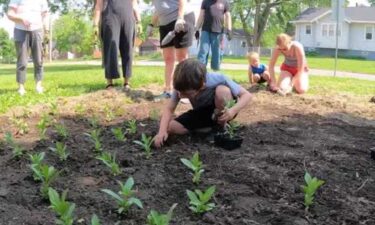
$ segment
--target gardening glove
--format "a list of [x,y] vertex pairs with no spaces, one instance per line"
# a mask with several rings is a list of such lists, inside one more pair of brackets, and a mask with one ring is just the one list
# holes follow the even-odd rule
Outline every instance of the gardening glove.
[[185,30],[184,28],[185,20],[183,18],[179,18],[179,20],[178,18],[175,24],[175,28],[174,29],[177,33]]
[[196,40],[198,41],[200,37],[200,33],[199,30],[196,30],[195,35]]
[[141,23],[137,23],[136,26],[136,33],[138,37],[143,33],[143,28]]
[[228,41],[232,40],[232,36],[233,37],[232,31],[227,29],[226,31],[227,39]]
[[146,38],[152,37],[153,36],[153,32],[154,26],[152,24],[148,24],[146,30]]

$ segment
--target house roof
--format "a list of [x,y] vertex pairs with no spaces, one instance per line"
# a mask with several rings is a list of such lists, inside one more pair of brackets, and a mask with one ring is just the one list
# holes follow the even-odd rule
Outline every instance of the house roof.
[[[345,9],[345,20],[349,22],[349,23],[353,22],[354,23],[375,23],[375,7],[348,7],[346,8]],[[292,21],[290,21],[294,23],[313,22],[326,15],[331,14],[332,11],[331,8],[309,8],[304,11]]]

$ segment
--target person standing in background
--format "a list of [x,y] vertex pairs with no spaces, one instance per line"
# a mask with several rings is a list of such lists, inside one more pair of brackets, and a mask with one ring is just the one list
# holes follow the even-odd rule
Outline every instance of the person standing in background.
[[28,59],[29,57],[28,50],[31,49],[31,54],[34,66],[34,79],[36,83],[36,93],[43,93],[44,91],[42,84],[43,74],[43,40],[48,39],[49,35],[49,23],[48,4],[46,0],[10,0],[9,7],[7,14],[8,18],[15,23],[14,35],[15,45],[17,55],[16,78],[18,85],[18,93],[22,96],[26,93],[25,86]]
[[220,46],[222,38],[223,33],[225,33],[229,42],[232,38],[232,26],[230,10],[229,2],[226,0],[203,0],[199,17],[197,22],[196,31],[197,33],[202,28],[201,35],[195,35],[200,37],[200,46],[198,54],[198,60],[207,66],[209,53],[211,48],[211,69],[216,70],[220,70],[221,56],[221,51]]
[[[103,61],[105,72],[105,77],[107,81],[107,89],[113,87],[113,79],[117,79],[120,77],[120,73],[118,69],[118,56],[119,50],[121,55],[123,78],[124,76],[124,90],[129,90],[130,88],[129,81],[132,74],[133,49],[135,36],[135,28],[137,28],[137,32],[141,33],[141,20],[137,0],[96,0],[94,11],[94,16],[93,20],[94,26],[94,32],[97,37],[100,34],[103,46]],[[99,30],[99,21],[101,25]]]
[[[163,57],[165,65],[165,80],[164,91],[158,98],[170,98],[173,88],[172,86],[173,74],[175,66],[175,61],[180,62],[188,58],[188,49],[192,44],[194,31],[195,17],[191,7],[187,7],[187,0],[152,0],[155,10],[151,23],[147,28],[147,36],[152,36],[153,27],[159,25],[160,41],[160,46],[163,52]],[[175,36],[167,43],[162,43],[163,40],[171,31]]]

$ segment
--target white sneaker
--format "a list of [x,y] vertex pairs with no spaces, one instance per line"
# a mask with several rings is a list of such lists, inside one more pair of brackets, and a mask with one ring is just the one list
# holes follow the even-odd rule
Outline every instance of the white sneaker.
[[42,94],[44,92],[44,88],[41,86],[36,86],[36,91],[38,94]]
[[18,93],[22,96],[26,94],[26,90],[23,88],[19,88],[18,91]]

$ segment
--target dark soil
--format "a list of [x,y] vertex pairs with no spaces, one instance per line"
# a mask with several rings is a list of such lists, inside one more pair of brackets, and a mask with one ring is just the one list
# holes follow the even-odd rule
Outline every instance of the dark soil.
[[[165,147],[160,150],[153,149],[152,157],[147,160],[142,150],[132,141],[140,139],[142,132],[152,136],[158,131],[158,121],[151,119],[151,114],[159,113],[163,103],[142,102],[124,106],[125,114],[110,121],[102,122],[100,126],[102,130],[102,143],[105,151],[115,153],[123,173],[115,178],[106,167],[95,158],[93,145],[84,134],[92,129],[87,119],[97,112],[100,118],[104,118],[103,111],[93,108],[87,110],[85,116],[75,114],[67,102],[58,114],[56,120],[65,124],[69,128],[70,136],[65,142],[71,155],[66,162],[61,162],[48,148],[61,139],[51,127],[48,131],[48,140],[24,142],[24,140],[36,140],[38,136],[34,126],[41,116],[36,112],[28,118],[31,130],[26,136],[17,136],[17,141],[30,147],[28,153],[45,152],[46,156],[44,162],[57,168],[62,172],[52,186],[60,192],[68,188],[68,200],[76,204],[75,217],[75,224],[89,224],[92,214],[97,214],[103,224],[112,225],[119,221],[123,224],[144,225],[151,208],[165,213],[174,203],[178,204],[171,224],[182,225],[254,225],[258,224],[297,225],[311,224],[324,225],[375,224],[375,160],[371,159],[371,150],[375,150],[374,106],[366,100],[367,104],[348,109],[349,101],[343,106],[342,99],[327,101],[325,97],[315,98],[295,96],[284,98],[265,93],[259,93],[253,103],[238,116],[237,120],[244,125],[238,133],[244,138],[241,148],[229,151],[214,146],[212,135],[202,135],[172,136]],[[39,191],[40,183],[34,182],[27,154],[18,159],[14,159],[10,148],[2,143],[0,154],[0,225],[49,225],[54,223],[56,217],[49,207],[49,202],[41,198]],[[144,209],[131,208],[128,214],[121,216],[116,213],[116,203],[100,189],[120,190],[116,181],[125,182],[130,175],[134,178],[138,196],[144,204]],[[217,205],[215,209],[203,215],[195,215],[189,210],[186,190],[205,189],[213,184],[217,188],[213,202]],[[303,178],[305,170],[326,182],[316,194],[313,205],[307,213],[303,204],[304,197],[300,187],[304,182]],[[202,181],[198,186],[192,184],[190,171],[180,162],[180,158],[189,158],[198,150],[205,166]],[[120,126],[126,128],[124,122],[131,118],[138,118],[138,132],[134,135],[127,135],[128,140],[124,143],[117,141],[111,133],[111,128]],[[124,96],[109,97],[105,95],[105,101],[97,96],[96,106],[112,102],[123,104],[114,100]],[[9,121],[2,120],[3,133],[8,130],[17,133]],[[190,106],[181,106],[181,112]]]

